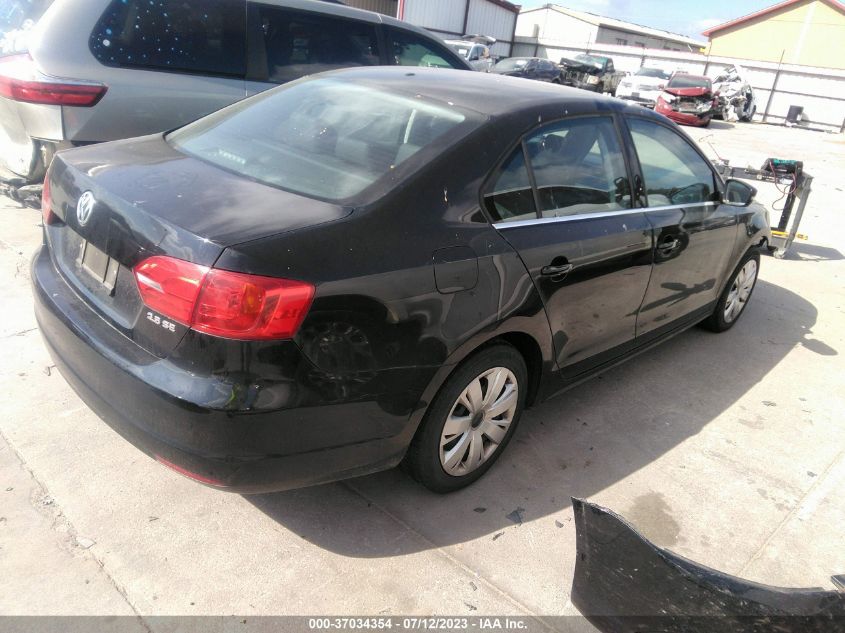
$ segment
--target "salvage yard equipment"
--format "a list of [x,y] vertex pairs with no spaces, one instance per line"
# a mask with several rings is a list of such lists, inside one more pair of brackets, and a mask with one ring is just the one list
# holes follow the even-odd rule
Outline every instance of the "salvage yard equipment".
[[[776,258],[781,259],[785,257],[795,239],[807,240],[807,236],[797,233],[811,189],[813,177],[804,171],[802,161],[790,159],[767,158],[759,170],[749,167],[731,167],[725,158],[713,162],[724,178],[734,178],[772,183],[782,195],[772,206],[772,210],[781,214],[772,228],[772,239],[769,247]],[[796,200],[799,204],[795,210]],[[782,206],[778,206],[782,200]]]

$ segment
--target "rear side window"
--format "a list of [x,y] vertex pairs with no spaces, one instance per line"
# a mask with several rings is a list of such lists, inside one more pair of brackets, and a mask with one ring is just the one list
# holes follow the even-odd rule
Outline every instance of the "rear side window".
[[485,205],[489,213],[495,222],[503,222],[530,219],[536,219],[536,207],[525,161],[523,148],[521,144],[503,165],[497,177],[490,193],[485,196]]
[[261,59],[266,59],[268,82],[283,83],[310,74],[343,67],[377,65],[381,62],[375,26],[364,22],[334,18],[317,14],[303,13],[265,5],[259,5],[259,27],[256,56]]
[[713,173],[706,161],[676,132],[659,124],[633,117],[628,122],[643,175],[649,206],[660,206],[695,203],[713,200],[715,186]]
[[253,179],[290,191],[325,200],[340,201],[353,197],[381,178],[397,173],[403,164],[419,153],[430,156],[457,141],[481,123],[482,116],[446,104],[328,77],[293,82],[286,87],[267,92],[217,112],[168,135],[168,141],[180,151]]
[[526,143],[538,193],[541,217],[550,217],[611,211],[631,208],[631,198],[625,163],[612,117],[586,117],[561,121],[544,127],[527,139]]
[[113,0],[97,23],[90,37],[90,48],[95,57],[104,65],[240,77],[244,76],[246,63],[245,42],[245,3],[231,0],[204,0],[198,3],[178,0]]
[[395,29],[388,29],[388,45],[392,55],[392,60],[396,65],[407,66],[415,66],[464,69],[465,67],[454,62],[448,54],[445,46],[441,47],[430,41],[414,33]]

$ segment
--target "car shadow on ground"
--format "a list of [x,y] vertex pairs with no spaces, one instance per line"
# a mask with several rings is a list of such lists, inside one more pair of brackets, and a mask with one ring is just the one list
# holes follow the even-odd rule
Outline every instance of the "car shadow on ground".
[[726,121],[719,119],[712,119],[708,127],[711,129],[715,129],[722,130],[731,129],[735,127],[735,123]]
[[397,469],[341,483],[288,492],[247,496],[249,501],[281,525],[320,547],[350,557],[379,557],[401,555],[435,547],[453,545],[498,532],[522,519],[529,521],[569,508],[571,496],[590,497],[642,468],[703,429],[755,385],[797,344],[825,355],[837,352],[811,335],[818,313],[812,304],[791,291],[761,280],[742,320],[729,332],[719,335],[694,328],[631,360],[526,412],[510,445],[496,465],[479,482],[450,496],[430,493]]

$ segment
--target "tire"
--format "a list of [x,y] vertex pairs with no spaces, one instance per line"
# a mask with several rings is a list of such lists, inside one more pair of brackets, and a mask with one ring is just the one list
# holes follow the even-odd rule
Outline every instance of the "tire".
[[747,253],[734,271],[729,281],[718,300],[713,312],[701,325],[708,330],[719,333],[727,330],[734,326],[744,312],[745,307],[750,300],[758,277],[760,262],[760,254],[756,248]]
[[[449,377],[433,400],[410,446],[403,465],[413,478],[434,492],[447,493],[466,487],[484,475],[502,453],[511,439],[521,416],[528,387],[528,371],[522,355],[510,344],[496,343],[479,351],[468,359]],[[491,386],[498,392],[491,402],[486,402]],[[472,409],[466,405],[480,397],[480,407]],[[447,430],[447,422],[451,419],[462,422]],[[497,413],[503,406],[508,406],[503,412]]]
[[740,118],[741,123],[742,122],[752,122],[753,118],[756,113],[756,107],[755,105],[752,109],[751,113],[746,116]]

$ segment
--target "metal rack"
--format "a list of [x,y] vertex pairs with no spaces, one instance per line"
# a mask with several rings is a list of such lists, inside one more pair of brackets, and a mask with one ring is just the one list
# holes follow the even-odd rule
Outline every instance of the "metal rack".
[[[795,174],[785,174],[772,169],[755,169],[751,167],[732,167],[727,160],[713,161],[717,169],[724,178],[733,178],[771,183],[777,185],[788,185],[792,187],[789,192],[785,194],[784,204],[777,225],[772,227],[772,239],[770,247],[775,257],[781,259],[785,257],[796,238],[807,239],[798,230],[811,189],[813,177],[801,169]],[[794,207],[797,200],[797,208]]]

